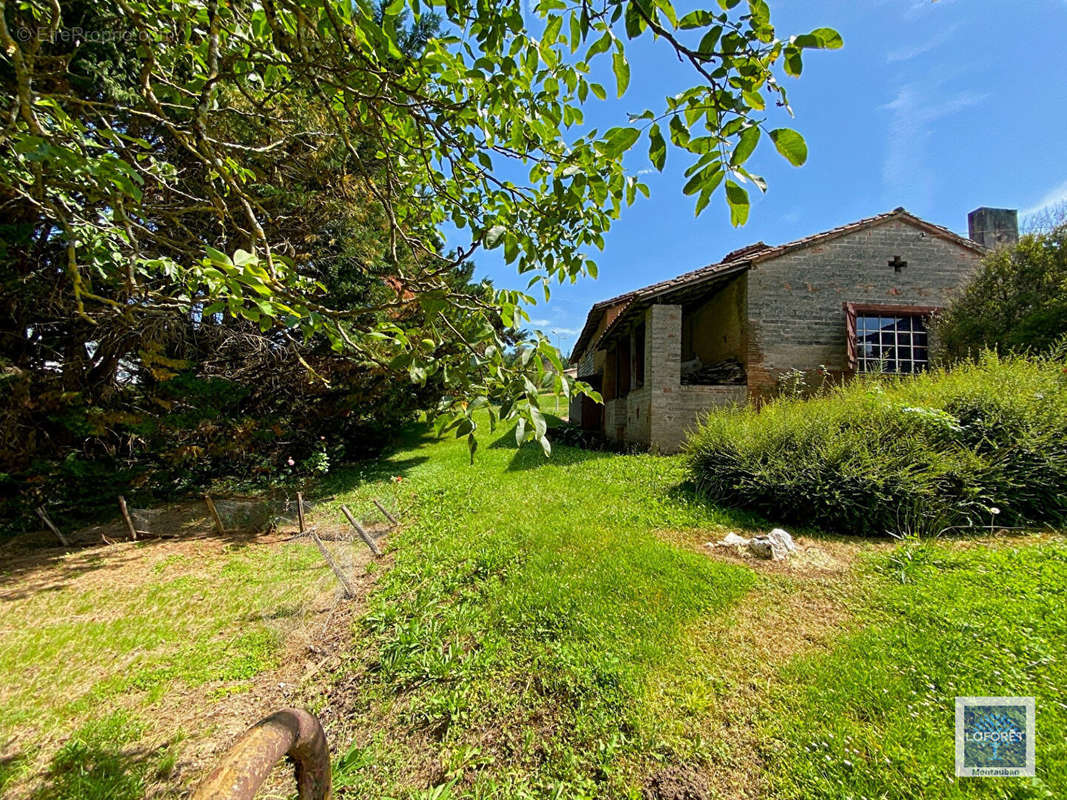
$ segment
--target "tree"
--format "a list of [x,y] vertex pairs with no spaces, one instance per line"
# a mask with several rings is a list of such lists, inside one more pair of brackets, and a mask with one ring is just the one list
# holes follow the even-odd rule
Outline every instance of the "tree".
[[1019,351],[1047,352],[1067,336],[1067,223],[1026,234],[1014,246],[998,249],[986,255],[977,274],[965,290],[935,322],[935,335],[940,357],[951,362],[973,355],[983,349],[995,349],[1002,352]]
[[[101,330],[135,330],[170,312],[241,319],[290,343],[321,335],[354,363],[441,387],[440,430],[453,429],[477,447],[475,408],[525,420],[526,435],[549,447],[537,398],[545,379],[544,359],[525,356],[509,362],[503,332],[520,324],[533,298],[524,292],[459,286],[451,277],[481,249],[502,248],[506,259],[548,298],[551,283],[597,273],[588,251],[598,247],[621,208],[649,190],[623,166],[623,157],[644,139],[653,166],[663,169],[668,141],[689,160],[685,194],[694,195],[698,214],[721,187],[735,225],[748,219],[748,182],[764,190],[764,182],[744,166],[764,134],[793,165],[806,160],[804,140],[790,128],[769,129],[765,108],[789,105],[779,75],[799,76],[805,49],[840,47],[841,37],[830,28],[779,40],[765,0],[720,0],[718,8],[677,15],[669,0],[540,0],[535,9],[537,33],[526,29],[521,0],[489,4],[460,0],[393,0],[385,7],[346,0],[265,0],[260,4],[206,0],[105,0],[95,4],[0,1],[1,74],[5,90],[0,148],[0,204],[13,229],[7,258],[19,280],[93,345],[91,353],[60,353],[60,360],[92,358],[98,377],[122,369]],[[609,60],[620,97],[630,81],[625,41],[646,35],[659,40],[693,68],[699,83],[603,132],[584,126],[583,106],[608,91],[589,77],[597,62]],[[327,249],[307,221],[349,203],[364,211],[381,244],[368,250],[367,291],[349,304],[331,302],[323,277]],[[22,327],[18,308],[11,308],[6,333],[24,344],[43,332]],[[440,11],[447,35],[419,38],[418,25]],[[439,230],[448,223],[466,240],[444,253]],[[417,59],[404,55],[413,34],[404,22],[410,12],[421,49]],[[550,377],[557,390],[591,392],[585,385],[570,386],[558,367]],[[542,337],[531,347],[554,365],[560,356]]]

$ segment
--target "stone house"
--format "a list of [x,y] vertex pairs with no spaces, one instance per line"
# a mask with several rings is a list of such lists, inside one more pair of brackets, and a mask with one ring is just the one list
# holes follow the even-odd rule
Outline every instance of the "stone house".
[[898,209],[774,247],[759,243],[731,252],[719,262],[593,305],[570,358],[580,379],[590,383],[603,395],[603,406],[581,397],[571,403],[570,419],[588,429],[600,429],[611,439],[645,445],[658,452],[675,452],[695,423],[714,407],[760,401],[776,391],[779,376],[792,370],[825,371],[836,380],[868,369],[905,374],[925,370],[929,359],[928,319],[968,282],[987,248],[1017,240],[1017,215],[1015,210],[980,208],[968,215],[969,239]]

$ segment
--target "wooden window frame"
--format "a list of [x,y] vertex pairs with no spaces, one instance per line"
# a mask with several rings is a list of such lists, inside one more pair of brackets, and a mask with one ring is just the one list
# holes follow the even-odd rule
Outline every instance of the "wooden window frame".
[[[906,316],[921,317],[926,325],[932,316],[943,310],[941,306],[898,305],[892,304],[869,304],[844,302],[843,306],[846,317],[846,331],[847,365],[848,371],[854,374],[859,372],[859,361],[857,349],[857,317],[871,315],[895,316],[900,317]],[[910,373],[889,373],[893,374],[912,374]]]

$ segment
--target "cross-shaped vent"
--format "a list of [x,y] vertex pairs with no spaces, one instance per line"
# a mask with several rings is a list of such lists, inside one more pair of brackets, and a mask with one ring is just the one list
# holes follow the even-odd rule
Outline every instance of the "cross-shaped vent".
[[895,255],[892,260],[888,261],[888,265],[893,267],[895,272],[900,273],[902,269],[908,265],[908,261],[901,259],[900,255]]

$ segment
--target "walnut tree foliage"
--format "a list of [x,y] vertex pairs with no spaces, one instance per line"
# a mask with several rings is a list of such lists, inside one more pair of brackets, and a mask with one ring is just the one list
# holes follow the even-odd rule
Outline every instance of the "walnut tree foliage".
[[994,250],[985,256],[978,272],[966,288],[934,322],[938,358],[953,362],[973,356],[987,349],[1008,352],[1045,353],[1061,349],[1067,344],[1067,223],[1061,221],[1051,227],[1024,235],[1015,245]]
[[[592,391],[563,378],[558,354],[546,339],[535,340],[519,358],[509,358],[506,331],[522,324],[526,307],[557,283],[596,275],[595,253],[621,209],[649,190],[622,162],[637,150],[662,170],[669,150],[687,163],[685,191],[699,212],[721,191],[735,226],[748,219],[749,186],[766,187],[745,165],[764,137],[793,165],[806,160],[805,141],[791,128],[770,128],[767,107],[789,107],[782,77],[800,75],[805,50],[840,47],[841,37],[828,27],[781,39],[764,0],[729,0],[679,16],[669,0],[539,0],[527,22],[521,1],[393,0],[385,6],[330,0],[105,0],[91,5],[50,0],[0,0],[0,73],[5,87],[0,132],[0,209],[28,232],[10,246],[29,265],[24,274],[88,332],[177,312],[203,319],[243,320],[283,342],[322,336],[338,354],[413,383],[440,382],[439,428],[469,436],[472,456],[477,444],[474,408],[523,420],[521,436],[549,447],[537,397],[549,384],[566,393]],[[601,131],[584,124],[585,108],[610,93],[624,95],[630,79],[627,42],[652,37],[692,68],[693,86],[670,88],[662,104]],[[312,224],[318,218],[345,219],[346,209],[358,209],[361,229],[376,232],[361,259],[373,288],[336,303],[322,276],[330,250]],[[527,292],[467,285],[453,276],[481,250],[497,248],[528,282]],[[411,46],[423,19],[440,17],[440,33]],[[599,63],[610,65],[615,85],[604,87],[592,78]],[[458,246],[445,251],[440,230],[448,224],[458,233]],[[100,29],[74,27],[85,17],[112,22]]]

